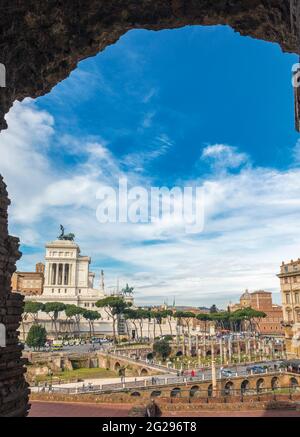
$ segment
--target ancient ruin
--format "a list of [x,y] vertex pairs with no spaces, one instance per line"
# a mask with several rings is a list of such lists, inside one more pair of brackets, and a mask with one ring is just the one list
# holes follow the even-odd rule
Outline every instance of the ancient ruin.
[[[109,45],[115,43],[123,34],[132,29],[143,29],[156,30],[181,27],[187,25],[228,25],[241,34],[280,44],[284,51],[300,53],[299,1],[291,0],[215,0],[111,0],[91,0],[87,2],[80,0],[67,0],[55,3],[38,0],[30,0],[23,2],[12,0],[3,0],[1,6],[0,24],[1,32],[0,62],[6,67],[6,87],[0,89],[0,130],[7,127],[4,117],[15,100],[21,100],[28,96],[34,98],[49,92],[59,82],[66,78],[76,67],[78,62],[103,50]],[[17,332],[22,310],[22,296],[10,293],[10,278],[15,269],[15,262],[20,256],[18,249],[18,239],[8,236],[7,225],[7,208],[9,204],[5,185],[0,178],[0,322],[6,326],[6,347],[0,349],[0,416],[25,416],[28,409],[28,389],[23,377],[24,372],[20,346],[18,346]],[[297,93],[297,101],[300,107],[300,99]]]
[[0,347],[0,417],[11,416],[23,416],[27,414],[28,406],[28,395],[29,391],[24,379],[23,375],[25,371],[24,366],[24,361],[21,357],[22,348],[18,343],[18,329],[21,318],[23,302],[23,298],[20,294],[10,292],[10,279],[12,274],[15,270],[15,263],[20,258],[21,254],[18,249],[19,245],[19,240],[14,237],[8,236],[8,217],[7,210],[9,202],[5,185],[2,178],[0,178],[0,323],[4,325],[6,329],[6,347]]

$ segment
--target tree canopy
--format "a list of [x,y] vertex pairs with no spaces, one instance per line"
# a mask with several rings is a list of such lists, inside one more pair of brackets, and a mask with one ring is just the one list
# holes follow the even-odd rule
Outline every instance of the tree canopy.
[[153,347],[153,351],[163,358],[164,362],[171,353],[171,347],[168,342],[164,339],[162,340],[160,340],[154,343]]
[[29,331],[27,336],[26,343],[29,347],[31,347],[35,349],[39,349],[39,348],[44,346],[46,341],[47,337],[46,329],[42,326],[37,324],[33,324],[35,325],[32,325]]
[[102,299],[96,302],[96,306],[100,308],[109,308],[112,314],[113,315],[123,314],[124,310],[130,306],[130,304],[125,301],[122,297],[113,296],[109,296],[107,297]]

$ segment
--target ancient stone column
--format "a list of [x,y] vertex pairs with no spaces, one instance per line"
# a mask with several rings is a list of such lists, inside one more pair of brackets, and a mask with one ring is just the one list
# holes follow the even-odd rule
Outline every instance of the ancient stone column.
[[228,340],[228,362],[231,363],[232,361],[232,342],[230,337]]
[[251,355],[251,339],[249,339],[248,342],[248,347],[249,359],[250,363],[252,358]]
[[237,346],[238,360],[239,364],[241,361],[241,353],[240,342],[241,341],[237,340]]
[[245,350],[246,360],[248,360],[249,354],[249,344],[247,339],[245,339]]
[[227,352],[227,348],[226,343],[224,343],[223,350],[224,358],[223,362],[227,364],[228,364]]
[[220,364],[223,364],[223,342],[221,337],[220,340]]
[[22,347],[18,342],[18,330],[21,318],[23,307],[23,298],[20,294],[11,292],[11,276],[15,269],[15,264],[22,254],[19,251],[19,239],[8,236],[8,220],[7,209],[10,202],[7,195],[6,187],[0,175],[0,324],[4,325],[6,332],[6,343],[5,347],[0,347],[0,417],[19,417],[26,416],[29,408],[28,399],[29,390],[24,378],[25,369],[24,364],[25,360],[21,358]]
[[215,361],[214,346],[213,339],[211,342],[211,364],[212,382],[213,391],[212,395],[214,398],[217,394],[217,383],[216,368]]
[[187,356],[191,356],[192,342],[190,333],[188,333],[188,345]]

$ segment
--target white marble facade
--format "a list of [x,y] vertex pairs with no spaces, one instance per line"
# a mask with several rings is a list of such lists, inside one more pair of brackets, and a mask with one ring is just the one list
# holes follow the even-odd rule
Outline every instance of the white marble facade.
[[[26,296],[26,300],[42,302],[61,302],[65,304],[73,304],[89,310],[98,311],[101,315],[101,320],[95,322],[95,327],[97,332],[110,333],[112,329],[112,323],[105,311],[96,307],[96,302],[106,296],[104,289],[94,287],[95,274],[89,270],[91,259],[90,257],[81,255],[79,246],[73,241],[67,240],[56,240],[47,244],[46,243],[45,265],[45,278],[43,291],[43,295],[30,296]],[[49,320],[48,314],[40,313],[38,318],[45,323]],[[82,331],[88,331],[88,325],[86,321],[82,321]],[[60,319],[64,319],[63,314],[60,314]]]
[[95,274],[89,270],[91,259],[90,257],[80,255],[80,248],[74,241],[62,240],[57,240],[46,245],[45,268],[45,278],[43,294],[43,298],[49,301],[61,301],[65,303],[70,303],[82,306],[89,309],[95,308],[93,304],[100,299],[105,297],[104,290],[94,288],[94,284]]

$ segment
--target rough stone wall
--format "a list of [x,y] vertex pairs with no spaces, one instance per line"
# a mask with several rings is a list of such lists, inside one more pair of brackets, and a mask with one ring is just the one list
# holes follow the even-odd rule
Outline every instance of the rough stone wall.
[[0,130],[6,127],[4,117],[15,100],[21,100],[27,96],[36,97],[46,93],[61,80],[65,79],[81,60],[94,55],[116,41],[130,29],[141,28],[156,30],[197,24],[204,25],[227,24],[242,34],[269,41],[279,43],[284,51],[299,52],[297,23],[295,19],[294,2],[299,0],[139,0],[66,0],[62,1],[50,0],[1,0],[0,29],[0,62],[5,64],[7,73],[7,87],[0,90]]
[[18,329],[21,318],[23,303],[23,297],[16,293],[11,293],[10,288],[11,275],[15,270],[15,264],[21,255],[18,249],[19,245],[19,240],[8,235],[8,222],[7,210],[9,203],[5,184],[0,176],[0,323],[6,327],[6,347],[0,347],[0,417],[12,417],[25,416],[29,407],[28,404],[28,398],[29,390],[24,378],[24,361],[21,357],[22,346],[18,345]]

